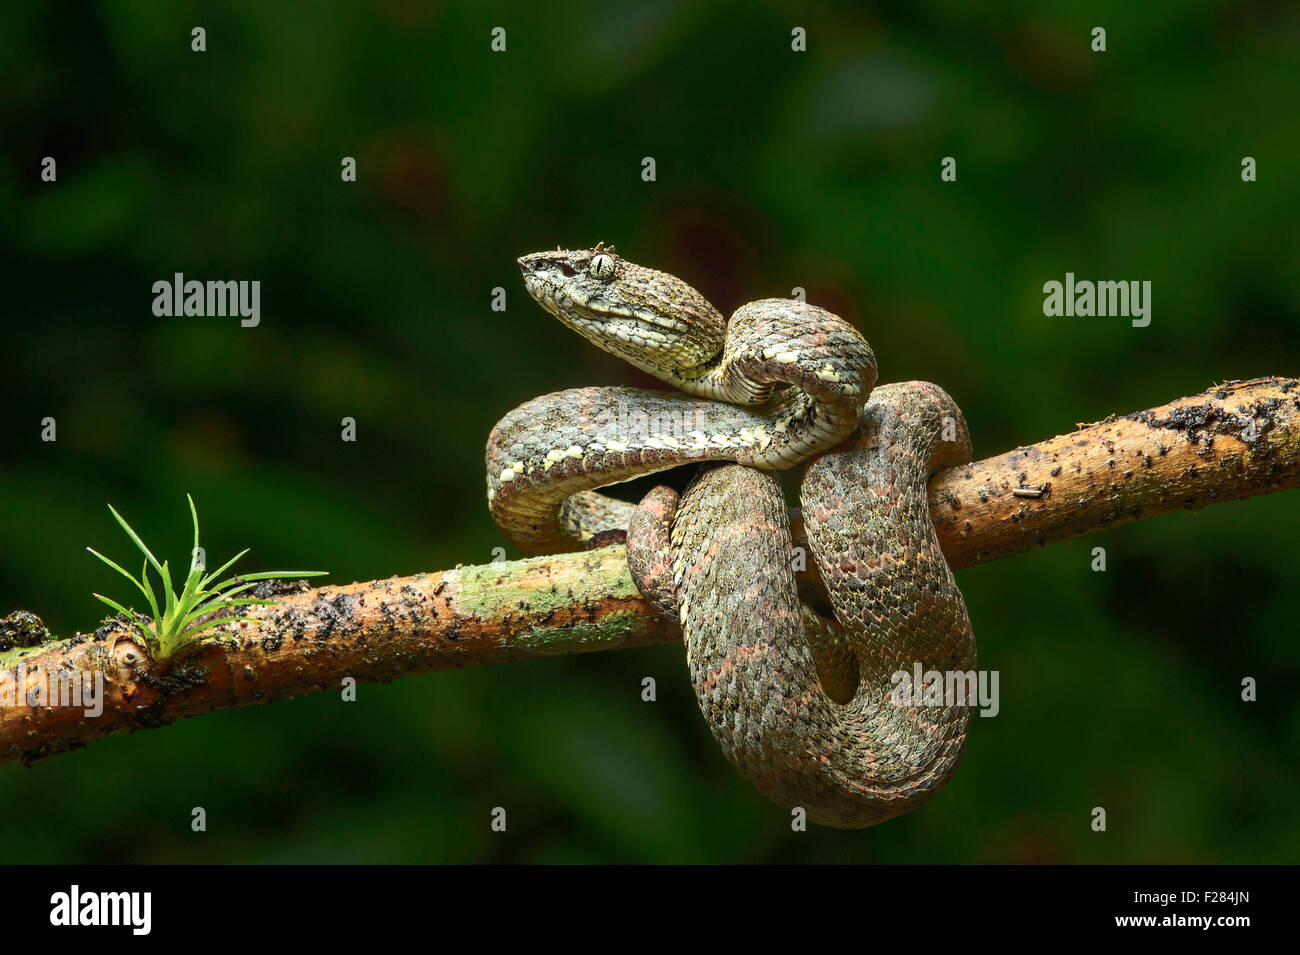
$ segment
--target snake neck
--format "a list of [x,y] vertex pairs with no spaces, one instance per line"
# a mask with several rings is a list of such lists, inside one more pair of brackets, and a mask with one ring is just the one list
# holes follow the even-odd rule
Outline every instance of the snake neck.
[[809,454],[838,442],[852,432],[876,378],[876,362],[871,348],[853,326],[826,310],[794,300],[768,299],[749,303],[736,311],[727,326],[725,346],[720,359],[695,375],[685,374],[670,383],[688,393],[741,405],[760,405],[771,401],[780,388],[771,414],[784,443],[806,445]]
[[744,305],[727,321],[703,295],[676,276],[632,263],[614,254],[613,248],[599,244],[591,249],[535,253],[518,259],[525,287],[537,303],[574,331],[602,349],[690,395],[746,406],[765,404],[783,384],[801,388],[821,404],[861,407],[877,375],[874,356],[866,340],[848,323],[828,311],[797,300],[767,299]]

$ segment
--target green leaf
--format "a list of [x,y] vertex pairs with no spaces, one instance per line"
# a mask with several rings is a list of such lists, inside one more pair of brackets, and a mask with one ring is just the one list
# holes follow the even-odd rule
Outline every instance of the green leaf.
[[[249,552],[249,548],[241,551],[219,568],[206,576],[203,581],[202,587],[206,589],[213,579],[228,569],[241,558]],[[216,589],[220,589],[219,585]]]
[[88,546],[86,549],[88,551],[112,568],[132,582],[145,596],[150,596],[142,583],[131,575],[122,567],[108,558]]
[[177,614],[182,616],[193,606],[199,602],[198,590],[202,575],[201,571],[192,568],[187,578],[181,595],[177,602]]
[[267,579],[286,579],[300,577],[308,577],[326,575],[329,571],[271,571],[237,575],[236,577],[230,578],[210,588],[215,591],[220,591],[237,582],[250,581],[257,581]]
[[247,598],[238,600],[220,601],[204,605],[194,610],[182,621],[180,630],[185,632],[193,621],[205,615],[221,610],[240,606],[261,605],[275,605],[277,601],[254,598]]
[[141,580],[144,585],[142,588],[149,603],[156,627],[160,617],[158,605],[147,577],[148,563],[146,559],[142,567],[142,573]]
[[142,620],[135,612],[100,594],[94,593],[92,595],[124,616],[141,631],[148,646],[157,642],[156,636],[143,624]]
[[[173,644],[173,650],[201,639],[211,629],[229,623],[244,619],[239,617],[230,617],[214,621],[199,628],[192,629],[181,634],[180,638]],[[234,638],[235,634],[231,633],[222,635]]]
[[191,552],[191,573],[194,569],[194,563],[197,558],[199,546],[199,528],[197,514],[192,496],[187,493],[186,497],[191,511],[194,535],[193,540],[193,546]]
[[149,562],[153,564],[160,573],[162,569],[157,560],[130,526],[110,504],[109,509],[117,521],[123,528],[132,540],[143,553]]
[[168,626],[175,615],[176,599],[169,571],[168,561],[164,561],[160,569],[164,594],[166,601],[163,619],[164,625]]
[[228,598],[247,590],[256,586],[255,582],[248,582],[239,586],[220,591],[207,591],[203,602]]

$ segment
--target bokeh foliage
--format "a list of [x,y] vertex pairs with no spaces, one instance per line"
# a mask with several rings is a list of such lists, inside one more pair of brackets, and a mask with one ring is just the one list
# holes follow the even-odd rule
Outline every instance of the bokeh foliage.
[[[187,548],[186,490],[196,497],[211,553],[254,548],[246,567],[325,566],[340,583],[488,561],[500,540],[483,502],[482,441],[498,416],[529,397],[568,386],[646,381],[565,331],[526,299],[513,258],[544,247],[614,241],[628,257],[684,276],[725,310],[797,287],[860,325],[877,351],[883,378],[938,381],[965,408],[981,457],[1234,378],[1300,373],[1296,8],[1275,2],[809,4],[798,12],[751,2],[563,3],[147,3],[4,3],[0,22],[0,201],[7,315],[0,431],[0,610],[32,608],[59,633],[94,625],[111,574],[83,551],[120,545],[106,502],[175,561]],[[975,723],[966,762],[949,788],[919,813],[865,833],[789,832],[787,819],[734,775],[699,720],[679,649],[663,648],[437,674],[363,688],[355,705],[328,694],[189,721],[0,774],[0,861],[1295,861],[1300,723],[1295,625],[1297,496],[1282,494],[1139,523],[962,573],[984,667],[1001,671],[1002,714]],[[153,317],[151,284],[178,271],[195,278],[261,279],[263,323]],[[1153,322],[1044,318],[1041,285],[1069,271],[1083,278],[1152,280]],[[1242,676],[1260,680],[1260,703],[1238,702]],[[509,833],[489,832],[489,810],[509,809]],[[640,679],[658,678],[659,703],[639,702]],[[958,182],[939,182],[940,157],[957,157]],[[359,182],[340,183],[341,157],[357,157]],[[37,179],[45,155],[58,158],[57,185]],[[188,830],[194,805],[208,809],[209,833]],[[339,441],[341,417],[358,419],[358,443]],[[1107,28],[1109,52],[1089,51],[1089,30]],[[42,417],[58,419],[58,443],[38,440]],[[491,27],[507,28],[508,53],[490,52]],[[1109,572],[1089,571],[1092,547],[1107,548]],[[1089,811],[1107,807],[1109,832],[1091,832]],[[808,29],[808,53],[789,50],[794,25]],[[489,311],[492,287],[508,289],[508,311]],[[194,25],[207,28],[207,53],[189,51]],[[1240,181],[1245,155],[1258,159],[1259,182]],[[656,158],[658,182],[641,182],[641,157]]]

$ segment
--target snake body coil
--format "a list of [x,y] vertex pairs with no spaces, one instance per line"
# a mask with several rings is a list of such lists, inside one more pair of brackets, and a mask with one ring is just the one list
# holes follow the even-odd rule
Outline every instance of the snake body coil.
[[[681,619],[692,677],[702,712],[727,756],[746,778],[784,807],[802,807],[815,822],[849,829],[870,825],[911,810],[947,782],[961,758],[971,710],[954,702],[896,697],[899,671],[974,672],[974,640],[966,610],[929,518],[926,485],[934,471],[970,460],[969,437],[960,410],[939,387],[920,382],[883,386],[872,392],[876,368],[872,350],[852,326],[825,310],[789,300],[764,300],[741,307],[727,323],[698,292],[672,276],[634,265],[599,245],[591,250],[541,253],[519,259],[527,288],[538,302],[581,335],[695,397],[625,388],[584,388],[547,395],[520,406],[496,424],[487,442],[488,496],[494,518],[510,539],[531,554],[570,549],[600,532],[626,528],[630,569],[645,595]],[[786,509],[775,471],[814,455],[801,490],[809,539],[838,620],[826,620],[799,602]],[[703,470],[682,496],[659,487],[638,507],[594,493],[594,488],[694,461],[736,462]]]

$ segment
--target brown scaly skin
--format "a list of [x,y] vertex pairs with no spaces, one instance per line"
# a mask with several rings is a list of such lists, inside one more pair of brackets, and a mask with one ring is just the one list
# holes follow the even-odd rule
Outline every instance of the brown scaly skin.
[[[671,531],[679,506],[679,495],[672,488],[657,486],[647,494],[632,513],[625,536],[629,572],[642,594],[664,614],[676,618],[680,615],[673,567],[679,551],[671,542]],[[851,700],[858,686],[857,662],[850,637],[837,621],[823,617],[809,606],[801,604],[803,635],[809,645],[823,690],[830,699],[838,703],[846,703]],[[742,479],[734,491],[742,493],[747,479]],[[690,634],[687,630],[686,635],[689,646]]]
[[803,480],[802,499],[812,549],[855,658],[846,659],[834,628],[800,603],[791,564],[791,540],[785,502],[776,476],[735,465],[712,468],[696,478],[679,501],[663,487],[647,495],[628,531],[629,567],[649,598],[661,605],[673,593],[687,642],[687,659],[702,712],[725,753],[744,776],[784,808],[803,807],[814,822],[841,828],[861,828],[893,818],[920,806],[951,778],[962,756],[972,713],[968,705],[895,705],[892,675],[899,671],[975,671],[975,638],[962,597],[944,557],[928,513],[927,484],[932,473],[970,460],[969,436],[960,410],[940,388],[922,381],[877,387],[852,438],[814,460]]

